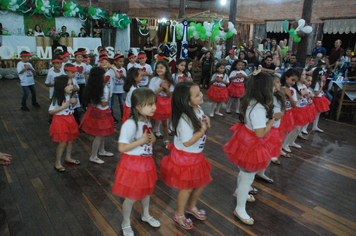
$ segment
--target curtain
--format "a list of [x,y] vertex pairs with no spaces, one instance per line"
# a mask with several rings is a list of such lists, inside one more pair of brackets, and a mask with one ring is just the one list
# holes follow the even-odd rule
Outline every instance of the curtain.
[[323,31],[324,34],[336,34],[338,33],[343,34],[343,33],[347,34],[351,32],[352,33],[356,33],[356,19],[338,19],[336,20],[325,20]]

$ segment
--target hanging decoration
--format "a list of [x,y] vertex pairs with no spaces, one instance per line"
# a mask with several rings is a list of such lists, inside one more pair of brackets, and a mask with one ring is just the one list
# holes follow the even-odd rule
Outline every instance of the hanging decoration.
[[[182,59],[184,59],[188,58],[188,42],[187,38],[188,28],[188,21],[186,20],[184,20],[182,24],[183,27],[182,32],[182,36],[176,38],[180,39],[178,40],[182,39],[182,41],[181,54],[180,54]],[[179,23],[178,26],[175,28],[178,29],[179,27]]]
[[149,35],[149,30],[148,32],[144,34],[143,32],[142,34],[142,30],[145,30],[148,25],[146,21],[147,20],[142,20],[142,21],[137,18],[136,19],[138,23],[139,31],[142,36],[146,36]]
[[[206,22],[208,21],[203,22],[203,24],[199,23],[195,24],[194,22],[190,22],[188,29],[187,37],[189,38],[192,37],[197,40],[198,39],[202,39],[200,40],[205,41],[207,37],[210,37],[212,42],[220,40],[220,38],[227,39],[233,36],[233,34],[237,32],[236,31],[232,22],[226,21],[222,23],[222,19],[218,22],[213,21],[212,23]],[[177,39],[181,41],[183,34],[183,28],[184,28],[182,23],[179,23],[176,28],[177,34]]]
[[111,26],[118,28],[122,30],[128,27],[131,22],[127,15],[123,14],[118,14],[114,13],[111,17],[106,10],[102,10],[101,8],[95,8],[91,6],[87,7],[78,4],[76,0],[70,0],[67,2],[63,0],[0,0],[0,9],[6,12],[0,12],[5,15],[7,11],[17,12],[23,14],[30,14],[31,16],[34,14],[43,14],[46,18],[50,19],[53,17],[58,17],[62,16],[67,17],[77,17],[83,22],[88,19],[97,20],[109,20]]
[[178,22],[176,21],[172,21],[173,31],[173,36],[171,44],[170,42],[169,57],[169,62],[171,66],[172,70],[172,73],[176,72],[175,71],[176,60],[177,52],[176,33],[175,27],[176,28],[178,24]]
[[292,25],[293,29],[289,30],[288,29],[286,23],[287,25],[287,20],[284,21],[284,27],[287,32],[292,36],[293,36],[293,40],[295,43],[299,43],[300,42],[302,37],[307,37],[312,31],[312,27],[310,26],[305,26],[305,20],[303,19],[301,19],[297,22],[293,22]]

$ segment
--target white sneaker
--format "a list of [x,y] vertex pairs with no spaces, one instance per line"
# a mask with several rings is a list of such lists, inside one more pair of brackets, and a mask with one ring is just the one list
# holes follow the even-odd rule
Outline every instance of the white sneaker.
[[215,115],[222,116],[223,116],[223,114],[219,112],[215,112]]
[[152,226],[153,227],[160,227],[161,225],[159,221],[155,219],[151,216],[150,215],[147,219],[145,216],[141,216],[141,220],[144,222],[146,222]]
[[289,147],[288,146],[284,146],[282,147],[285,151],[290,153],[291,151]]
[[214,117],[214,113],[212,113],[211,112],[210,117]]
[[98,154],[101,156],[104,156],[109,157],[114,156],[114,153],[109,152],[105,151],[102,153],[99,152]]
[[289,146],[291,146],[299,149],[302,147],[300,145],[295,143],[296,142],[292,142]]
[[96,163],[97,164],[101,164],[106,163],[104,161],[97,157],[92,158],[91,156],[89,160],[92,162]]

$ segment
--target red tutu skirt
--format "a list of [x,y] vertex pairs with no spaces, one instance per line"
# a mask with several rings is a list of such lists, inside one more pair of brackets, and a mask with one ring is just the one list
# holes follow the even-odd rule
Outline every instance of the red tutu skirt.
[[308,110],[309,123],[313,122],[316,118],[316,114],[318,113],[314,104],[315,103],[311,103],[311,104],[307,106],[309,111]]
[[223,146],[223,150],[231,162],[239,167],[248,171],[254,172],[262,169],[266,169],[271,158],[271,153],[269,152],[273,147],[269,140],[270,136],[269,134],[262,138],[258,138],[253,131],[249,130],[244,124],[239,123],[234,127],[238,126],[236,130],[229,142]]
[[211,85],[207,92],[207,96],[211,101],[216,102],[227,102],[228,98],[228,91],[226,87],[227,86],[221,86]]
[[228,91],[228,95],[231,97],[240,97],[245,93],[245,89],[244,84],[243,82],[231,82],[227,89]]
[[279,129],[279,128],[272,127],[269,133],[270,134],[270,138],[269,140],[273,147],[270,151],[271,157],[278,157],[281,155],[282,139]]
[[123,124],[129,117],[131,111],[131,107],[129,107],[126,105],[126,101],[124,104],[124,112],[121,124]]
[[52,123],[51,124],[49,129],[50,137],[53,142],[65,142],[69,141],[74,140],[79,136],[78,124],[75,120],[73,115],[53,115]]
[[171,117],[172,113],[171,104],[171,96],[170,98],[159,96],[157,96],[156,110],[154,114],[151,118],[151,119],[158,120],[166,120]]
[[155,185],[157,178],[156,166],[152,156],[140,156],[132,155],[121,153],[121,158],[116,170],[115,175],[115,180],[112,189],[112,193],[116,195],[134,200],[140,200],[153,193]]
[[83,117],[82,121],[80,125],[81,129],[87,133],[92,135],[95,136],[106,136],[110,135],[114,133],[114,120],[111,114],[111,112],[110,108],[103,110],[96,108],[89,104],[89,108],[88,110]]
[[309,123],[309,108],[308,110],[307,106],[303,106],[305,107],[294,107],[292,110],[292,112],[294,120],[294,126],[298,126],[301,127]]
[[283,141],[286,137],[286,133],[281,127],[281,125],[278,129],[278,131],[280,134],[281,141],[282,139]]
[[191,153],[176,149],[174,146],[168,156],[163,157],[160,163],[161,172],[160,173],[160,177],[164,182],[168,186],[176,188],[180,190],[186,189],[197,188],[205,186],[212,180],[212,178],[209,172],[212,168],[210,164],[206,159],[202,152],[198,153]]
[[286,111],[281,120],[280,126],[281,132],[289,132],[293,131],[295,125],[294,124],[294,118],[292,112],[293,107],[292,109]]
[[330,105],[330,101],[324,96],[320,97],[315,97],[313,98],[313,102],[315,106],[318,113],[320,113],[325,112],[330,110],[329,105]]

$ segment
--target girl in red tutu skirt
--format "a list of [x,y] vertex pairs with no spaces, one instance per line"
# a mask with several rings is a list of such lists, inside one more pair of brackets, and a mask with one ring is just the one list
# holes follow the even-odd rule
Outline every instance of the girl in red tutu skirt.
[[159,177],[169,186],[179,189],[177,200],[177,209],[173,218],[183,229],[192,229],[193,225],[192,221],[186,218],[184,212],[192,215],[199,220],[206,220],[206,215],[205,211],[197,208],[197,202],[204,188],[212,179],[209,172],[212,169],[210,164],[203,155],[203,151],[206,140],[206,131],[208,126],[210,129],[210,120],[199,107],[203,102],[203,96],[198,85],[192,82],[181,82],[176,85],[172,99],[172,123],[174,134],[174,144],[170,145],[171,153],[163,158],[160,163],[161,172]]
[[156,120],[160,120],[162,124],[164,133],[164,144],[167,149],[169,143],[168,136],[168,124],[167,120],[171,117],[172,113],[171,104],[172,96],[174,89],[174,83],[170,72],[168,62],[161,60],[157,62],[155,69],[155,77],[152,78],[149,84],[149,88],[154,91],[157,96],[157,109],[154,114],[151,118],[151,122],[154,128]]
[[125,198],[122,208],[123,212],[122,230],[124,235],[134,235],[130,223],[130,216],[133,205],[137,200],[141,200],[142,208],[141,220],[148,223],[153,227],[159,227],[161,223],[149,215],[149,206],[150,196],[154,190],[155,183],[157,179],[156,166],[152,156],[152,147],[156,139],[152,131],[152,127],[148,119],[148,117],[153,115],[156,109],[157,98],[155,94],[152,90],[143,87],[137,89],[133,92],[131,97],[132,107],[129,119],[122,125],[119,140],[118,148],[121,153],[121,158],[115,173],[115,181],[112,190],[113,194],[120,196]]
[[269,150],[274,147],[269,143],[269,133],[274,122],[273,111],[273,90],[274,84],[272,76],[268,73],[256,70],[251,74],[247,84],[247,89],[245,93],[241,98],[240,121],[236,126],[236,131],[228,143],[223,146],[223,150],[233,164],[239,166],[240,170],[238,177],[238,184],[236,192],[237,198],[237,204],[233,214],[237,217],[244,223],[248,225],[254,225],[254,220],[246,213],[246,202],[249,196],[250,187],[254,179],[256,172],[263,169],[266,169],[271,157]]
[[126,96],[124,106],[124,113],[122,121],[122,125],[128,119],[131,109],[131,97],[134,90],[138,88],[138,84],[141,82],[143,74],[142,76],[142,72],[143,73],[140,69],[133,67],[132,67],[128,70],[126,79],[124,85],[124,91],[126,92]]
[[309,93],[308,100],[308,106],[307,104],[308,110],[308,118],[309,123],[303,126],[302,129],[301,133],[307,135],[308,133],[307,129],[309,124],[310,123],[314,121],[316,117],[317,112],[318,113],[313,102],[314,91],[313,90],[310,86],[312,82],[312,76],[308,75],[307,76],[305,83],[305,84],[308,89],[308,95]]
[[329,109],[330,101],[326,98],[322,89],[324,85],[322,81],[322,79],[326,71],[322,68],[318,67],[318,68],[314,70],[313,75],[312,83],[310,87],[314,90],[314,95],[313,102],[316,108],[317,112],[316,117],[313,123],[313,127],[312,130],[318,132],[322,132],[324,131],[319,128],[318,129],[318,124],[321,112],[325,112],[330,110]]
[[68,142],[65,158],[66,163],[78,165],[81,161],[71,159],[71,153],[73,145],[73,141],[79,136],[78,125],[73,116],[74,110],[73,108],[78,101],[74,98],[70,98],[73,91],[73,86],[72,79],[65,75],[63,75],[56,78],[54,85],[54,91],[53,95],[52,102],[49,108],[49,114],[54,116],[49,130],[51,140],[59,143],[57,148],[56,155],[56,160],[54,168],[58,171],[62,172],[66,170],[61,163],[61,158],[64,150]]
[[211,85],[207,92],[208,97],[212,102],[210,117],[214,117],[214,111],[216,108],[215,114],[219,116],[223,116],[223,115],[220,111],[221,104],[222,102],[226,102],[228,99],[228,91],[226,86],[230,83],[229,79],[225,72],[225,65],[221,63],[217,63],[216,67],[217,73],[214,74],[211,79]]
[[244,62],[241,60],[235,60],[232,65],[231,67],[231,71],[229,76],[230,84],[227,89],[228,89],[229,98],[227,102],[226,109],[226,113],[231,114],[230,109],[233,102],[234,101],[236,101],[236,109],[235,111],[238,115],[239,111],[240,103],[240,98],[244,93],[245,91],[244,80],[249,78],[248,77],[244,70],[243,72]]
[[292,113],[294,121],[294,130],[289,133],[284,141],[283,145],[283,149],[288,152],[291,152],[290,147],[294,147],[299,149],[302,147],[295,142],[298,136],[302,139],[306,139],[301,133],[301,128],[309,122],[309,111],[307,107],[307,101],[309,94],[307,88],[304,84],[306,78],[305,69],[303,68],[296,68],[299,74],[298,79],[294,86],[293,86],[297,93],[297,100],[296,107],[292,108]]
[[110,93],[109,89],[105,83],[105,76],[104,78],[105,70],[101,67],[94,67],[90,72],[88,84],[85,89],[84,94],[84,99],[88,102],[89,106],[88,110],[85,114],[80,125],[81,129],[87,133],[95,136],[92,146],[92,152],[91,156],[89,160],[92,162],[103,165],[104,161],[100,159],[97,155],[104,156],[113,156],[114,154],[110,152],[105,151],[104,144],[104,137],[114,133],[114,120],[111,114],[111,111],[109,107]]

